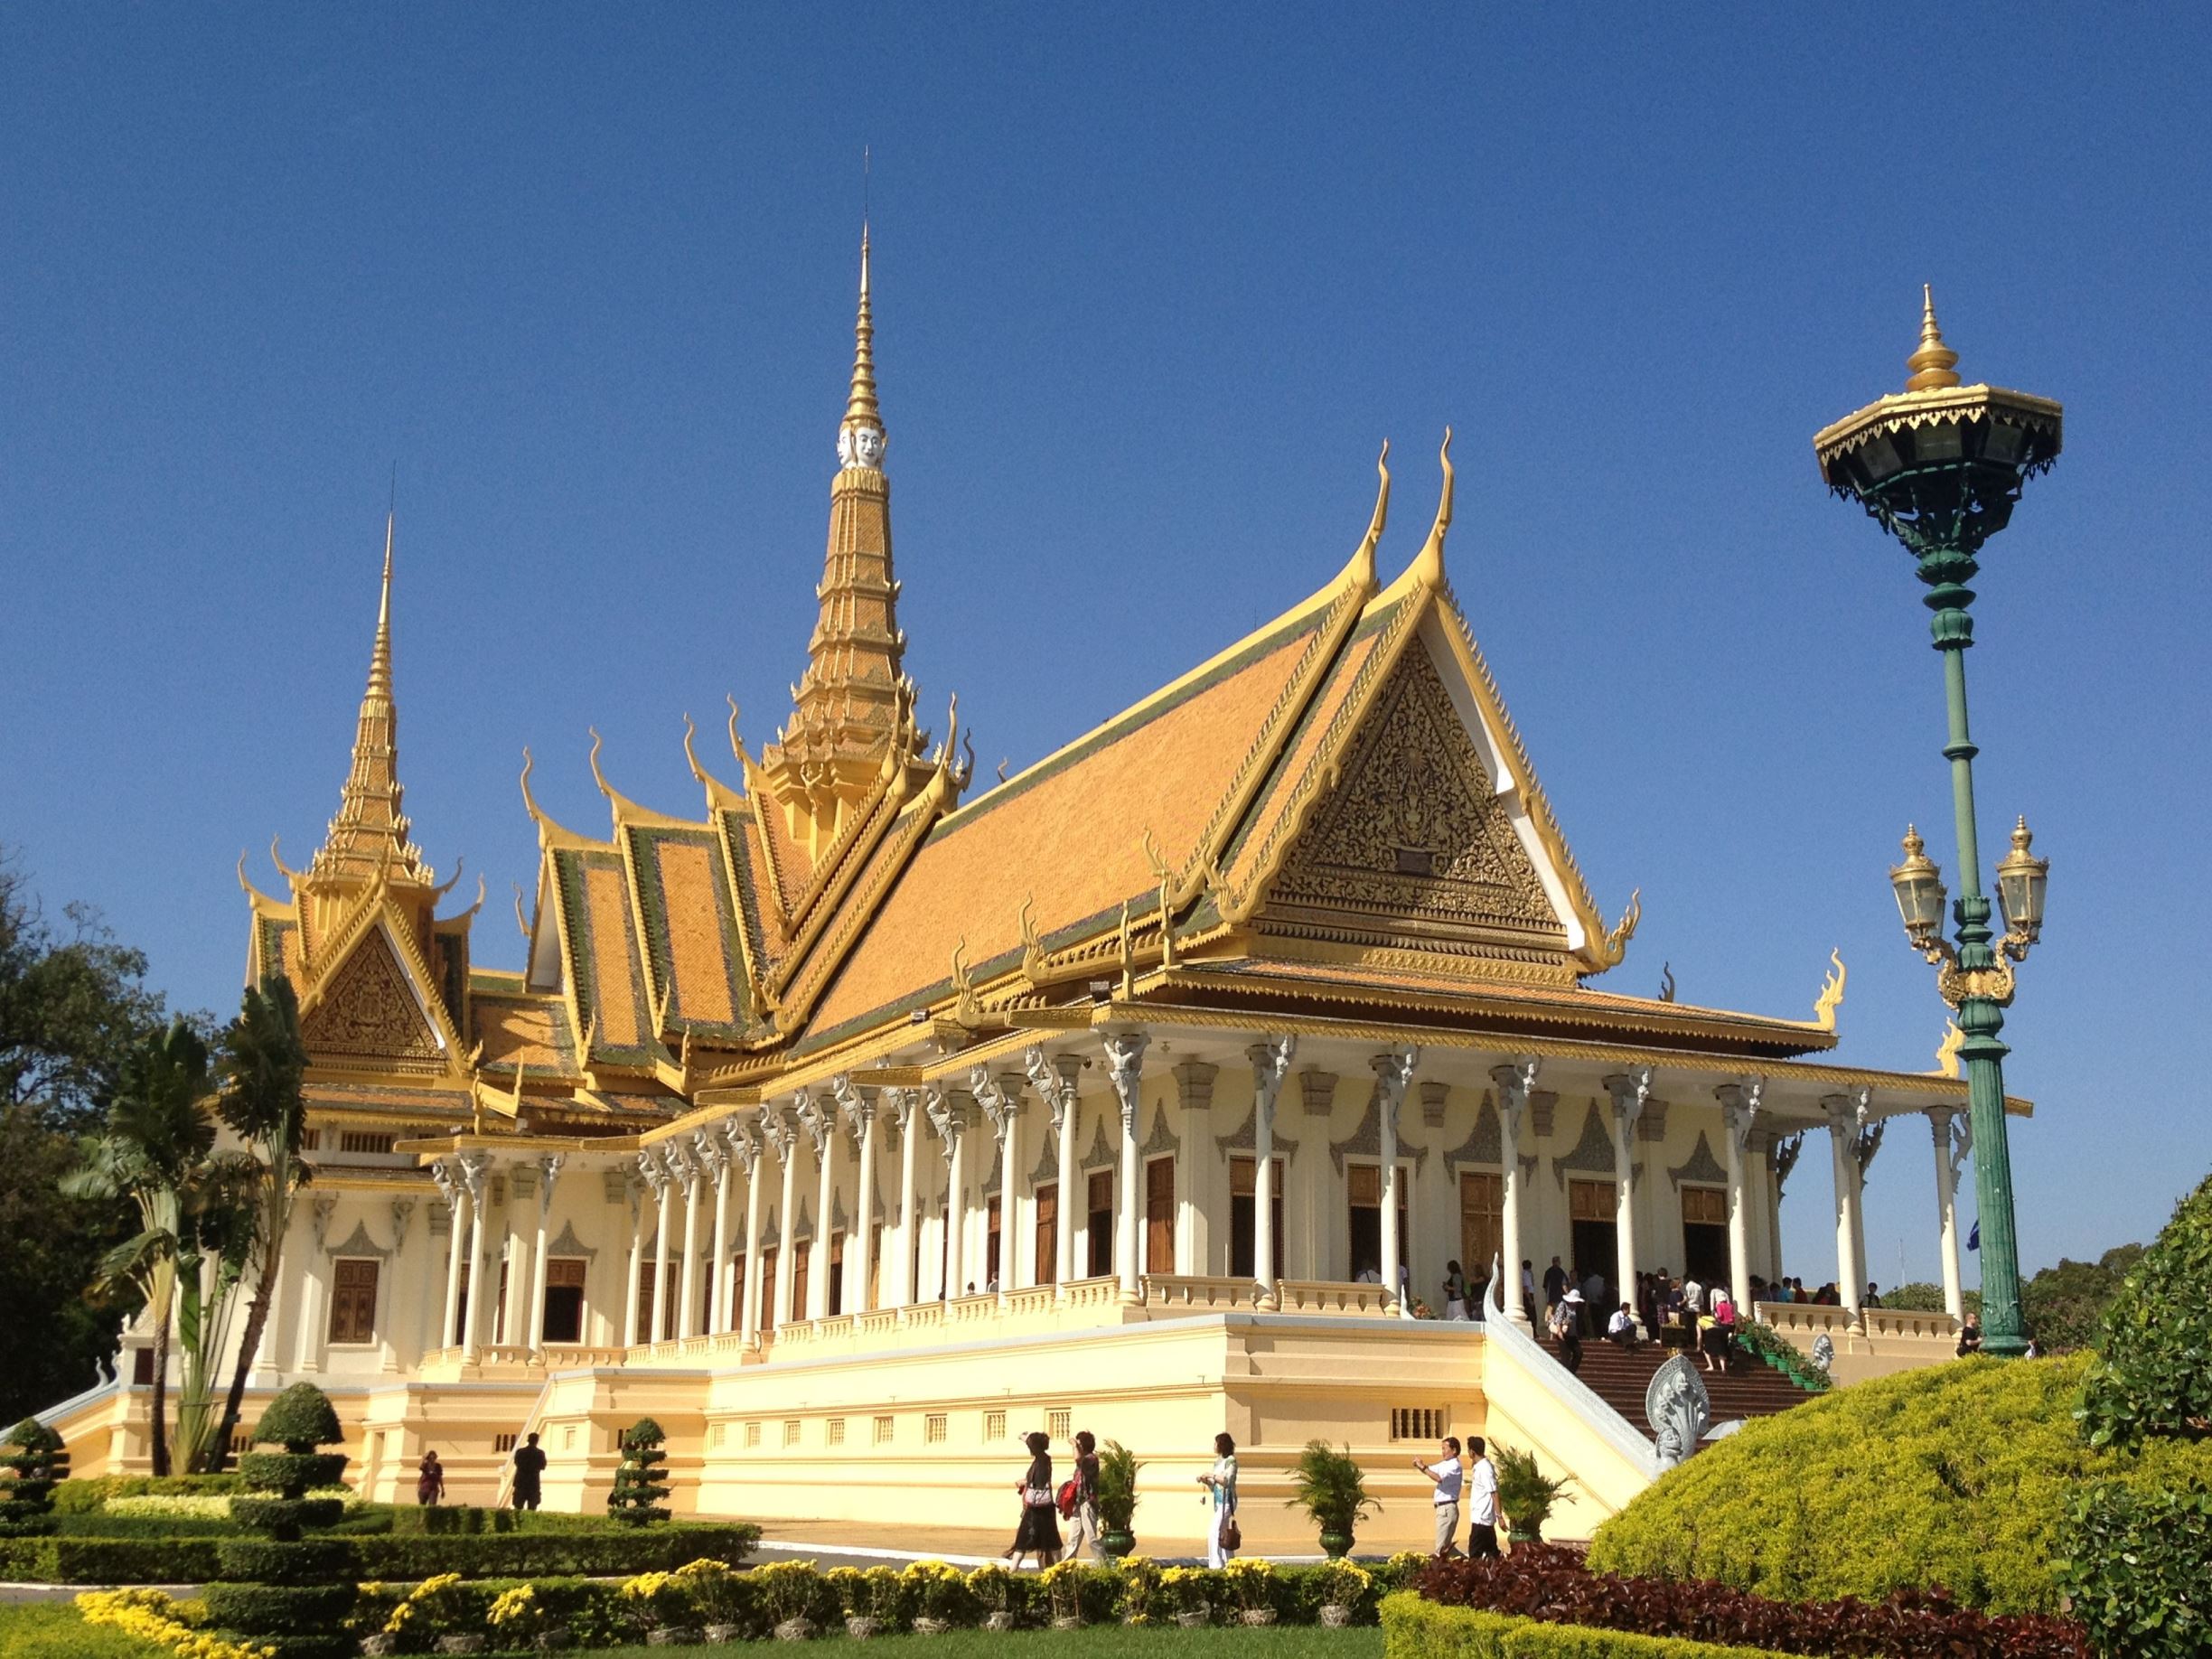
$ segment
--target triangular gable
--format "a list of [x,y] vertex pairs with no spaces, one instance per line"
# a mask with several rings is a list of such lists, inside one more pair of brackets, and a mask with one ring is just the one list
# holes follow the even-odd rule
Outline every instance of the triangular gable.
[[346,946],[336,965],[321,976],[301,1001],[301,1034],[313,1064],[342,1070],[393,1070],[417,1073],[444,1073],[456,1070],[458,1044],[437,994],[402,937],[404,923],[386,907]]

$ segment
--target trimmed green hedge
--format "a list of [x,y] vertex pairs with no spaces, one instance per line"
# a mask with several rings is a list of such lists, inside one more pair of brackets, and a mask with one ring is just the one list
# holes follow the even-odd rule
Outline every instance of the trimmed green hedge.
[[216,1576],[218,1539],[204,1537],[175,1537],[158,1539],[76,1537],[62,1535],[33,1539],[0,1540],[0,1578],[19,1581],[102,1584],[201,1582]]
[[[392,1508],[389,1532],[400,1536],[501,1534],[524,1531],[520,1523],[525,1512],[469,1505],[433,1505]],[[592,1525],[604,1526],[604,1519],[593,1518]]]
[[2066,1502],[2076,1489],[2095,1480],[2141,1491],[2212,1486],[2212,1445],[2154,1440],[2132,1452],[2088,1448],[2073,1421],[2087,1355],[2040,1361],[1964,1360],[1857,1384],[1748,1425],[1667,1475],[1598,1530],[1588,1561],[1593,1570],[1640,1576],[1712,1579],[1785,1602],[1856,1596],[1878,1601],[1898,1588],[1945,1587],[1964,1606],[1992,1612],[2058,1612],[2060,1597],[2053,1565],[2068,1553]]
[[1764,1650],[1551,1624],[1467,1608],[1437,1606],[1409,1591],[1392,1594],[1381,1603],[1385,1659],[1783,1659]]
[[268,1636],[329,1635],[353,1607],[357,1592],[353,1583],[321,1585],[272,1585],[254,1583],[213,1583],[206,1586],[202,1596],[211,1623],[224,1629],[248,1633],[255,1642]]
[[217,1475],[161,1477],[141,1476],[74,1477],[60,1484],[52,1493],[56,1512],[66,1515],[98,1513],[110,1498],[121,1496],[234,1495],[245,1491],[243,1479],[233,1472]]

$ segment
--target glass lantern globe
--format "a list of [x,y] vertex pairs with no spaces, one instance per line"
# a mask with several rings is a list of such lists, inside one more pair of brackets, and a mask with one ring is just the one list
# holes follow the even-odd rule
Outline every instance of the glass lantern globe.
[[2032,836],[2022,816],[2010,836],[2010,849],[1996,868],[1999,898],[2007,926],[2007,941],[2024,948],[2038,941],[2044,915],[2048,860],[2031,855]]
[[1914,948],[1925,951],[1930,949],[1939,936],[1947,895],[1937,866],[1926,856],[1924,840],[1910,824],[1901,844],[1906,858],[1889,873],[1904,927]]

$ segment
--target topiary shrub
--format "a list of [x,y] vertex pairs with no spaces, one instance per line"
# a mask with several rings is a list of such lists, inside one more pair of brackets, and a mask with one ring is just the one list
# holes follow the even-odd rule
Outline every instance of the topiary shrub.
[[69,1458],[61,1438],[34,1418],[27,1418],[12,1429],[0,1448],[0,1536],[31,1536],[53,1531],[53,1489],[69,1476]]
[[2212,1651],[2212,1492],[2145,1492],[2099,1483],[2076,1494],[2068,1506],[2070,1556],[2057,1565],[2058,1581],[2100,1652],[2134,1659],[2193,1659]]
[[607,1503],[611,1516],[632,1525],[669,1521],[671,1513],[667,1504],[669,1477],[665,1468],[664,1431],[654,1420],[642,1419],[623,1434],[621,1444],[623,1454]]
[[2096,1358],[2085,1376],[2080,1417],[2084,1431],[2094,1445],[2127,1446],[2152,1437],[2212,1437],[2212,1176],[2179,1204],[2171,1220],[2128,1273],[2123,1287],[2105,1310]]
[[1996,1612],[2056,1612],[2061,1598],[2053,1567],[2067,1554],[2066,1502],[2074,1489],[2098,1478],[2139,1491],[2212,1484],[2212,1447],[2154,1441],[2131,1452],[2086,1447],[2071,1421],[2086,1356],[2036,1361],[1969,1359],[1856,1384],[1747,1426],[1668,1474],[1598,1530],[1589,1558],[1593,1570],[1677,1579],[1710,1579],[1784,1601],[1856,1596],[1879,1600],[1897,1589],[1945,1588],[1964,1606]]
[[274,1659],[341,1659],[355,1646],[342,1626],[356,1600],[359,1562],[353,1541],[327,1538],[302,1541],[302,1530],[331,1526],[343,1515],[343,1499],[306,1497],[309,1489],[333,1486],[344,1473],[346,1456],[315,1449],[342,1438],[336,1413],[320,1390],[304,1382],[285,1391],[264,1413],[253,1434],[257,1443],[282,1445],[281,1453],[249,1452],[240,1458],[240,1472],[251,1494],[232,1500],[232,1519],[270,1535],[226,1542],[216,1549],[220,1579],[204,1590],[209,1619],[227,1635],[248,1646],[271,1648]]

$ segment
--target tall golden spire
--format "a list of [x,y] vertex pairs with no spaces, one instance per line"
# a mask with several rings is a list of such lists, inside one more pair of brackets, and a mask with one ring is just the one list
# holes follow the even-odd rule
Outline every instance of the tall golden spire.
[[795,711],[763,755],[763,765],[796,840],[817,852],[828,848],[848,811],[867,796],[887,762],[908,765],[918,781],[928,770],[911,717],[914,689],[903,674],[904,637],[895,613],[900,586],[894,576],[884,427],[875,380],[868,232],[864,220],[854,362],[837,444],[839,469],[833,482],[829,536],[807,669],[793,690]]
[[1932,298],[1932,285],[1924,284],[1924,310],[1919,345],[1907,360],[1907,368],[1913,371],[1906,383],[1907,391],[1945,389],[1961,385],[1961,377],[1954,370],[1959,356],[1945,345],[1937,323]]
[[401,809],[402,792],[396,768],[397,721],[393,688],[390,618],[396,511],[388,516],[379,614],[366,688],[359,710],[351,762],[337,814],[330,821],[325,842],[310,867],[311,877],[328,879],[370,879],[381,870],[392,880],[428,883],[433,875],[409,838],[409,824]]

